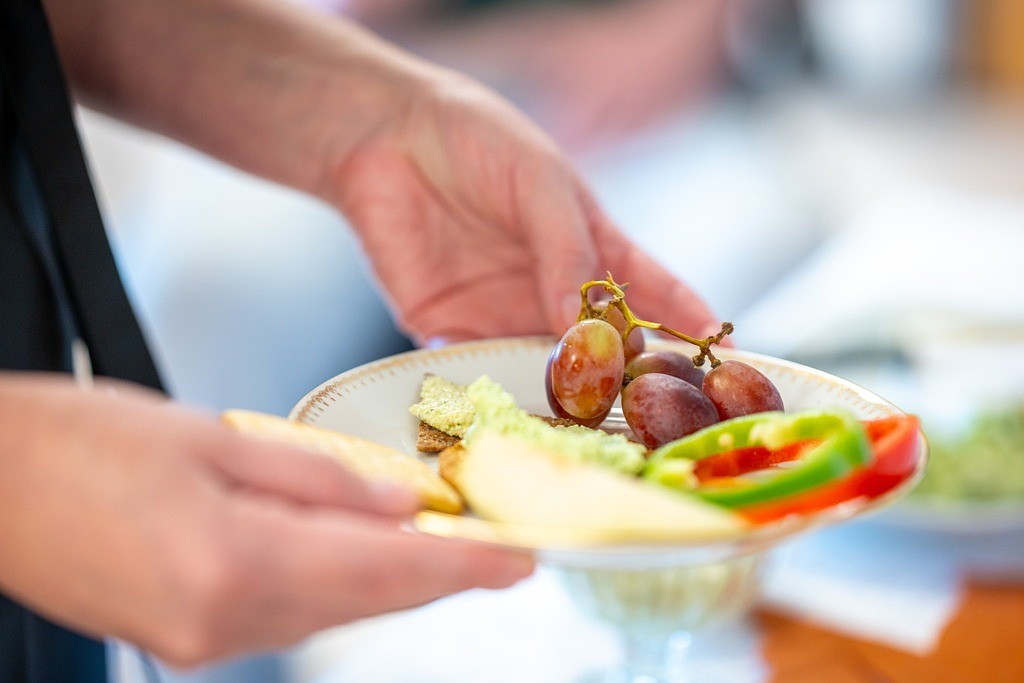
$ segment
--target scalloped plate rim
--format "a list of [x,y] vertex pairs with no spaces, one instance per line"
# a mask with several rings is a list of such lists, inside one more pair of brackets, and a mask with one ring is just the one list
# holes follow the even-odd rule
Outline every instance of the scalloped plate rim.
[[[874,516],[900,498],[916,484],[922,473],[928,447],[921,436],[922,462],[914,476],[895,490],[869,502],[856,499],[843,506],[802,518],[789,517],[774,523],[761,526],[742,536],[725,536],[714,538],[684,537],[649,543],[618,543],[522,541],[530,538],[528,527],[487,522],[478,518],[449,515],[429,511],[421,514],[414,526],[421,531],[447,537],[521,548],[559,552],[589,551],[615,555],[627,551],[661,555],[736,544],[754,547],[772,543],[784,537],[870,513]],[[527,349],[533,351],[549,349],[556,339],[548,334],[473,341],[435,348],[415,349],[367,363],[339,374],[321,383],[300,399],[289,413],[289,419],[314,425],[334,401],[330,395],[349,384],[434,360]],[[854,382],[788,360],[722,347],[715,352],[724,359],[735,358],[825,380],[831,386],[839,387],[877,410],[880,415],[903,414],[902,410],[892,403]],[[519,541],[478,533],[486,527],[520,527],[524,532]],[[686,348],[683,343],[648,338],[648,348]],[[355,433],[365,439],[373,436]],[[534,538],[552,538],[542,534]],[[460,525],[460,519],[468,520]]]

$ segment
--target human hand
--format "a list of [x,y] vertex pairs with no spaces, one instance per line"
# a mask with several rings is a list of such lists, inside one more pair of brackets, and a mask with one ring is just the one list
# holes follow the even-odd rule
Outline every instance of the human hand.
[[533,561],[524,556],[412,534],[399,529],[399,520],[416,509],[415,497],[405,491],[368,486],[328,458],[242,436],[207,417],[171,405],[149,394],[121,386],[118,394],[79,391],[67,381],[28,375],[0,375],[0,589],[57,622],[96,636],[115,636],[142,646],[173,665],[190,665],[237,653],[286,645],[322,628],[382,612],[409,607],[470,587],[504,587],[530,573]]
[[[184,0],[168,3],[104,0],[102,13],[88,0],[51,1],[54,29],[71,78],[89,99],[136,122],[181,139],[239,167],[314,194],[333,203],[352,221],[400,323],[419,342],[563,331],[575,319],[580,284],[611,271],[619,282],[632,282],[631,301],[639,315],[697,335],[714,326],[714,317],[691,291],[640,250],[609,221],[553,142],[506,102],[474,82],[416,59],[343,19],[332,20],[293,3],[234,0]],[[98,35],[105,49],[94,50]]]
[[566,159],[546,136],[503,100],[469,80],[446,72],[430,71],[393,119],[387,119],[333,166],[323,191],[353,223],[401,324],[421,345],[438,339],[452,341],[486,337],[562,332],[574,321],[580,305],[579,287],[610,270],[619,282],[631,282],[631,301],[639,314],[697,335],[717,326],[715,318],[694,293],[630,241],[608,220]]

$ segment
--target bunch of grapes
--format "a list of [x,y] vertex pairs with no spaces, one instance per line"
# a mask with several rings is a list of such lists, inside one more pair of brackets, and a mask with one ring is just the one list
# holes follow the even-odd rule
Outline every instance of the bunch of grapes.
[[[636,318],[626,304],[624,290],[609,274],[607,279],[588,282],[581,287],[582,303],[579,320],[562,337],[549,356],[545,373],[545,384],[548,401],[555,414],[589,427],[596,427],[606,418],[620,392],[623,415],[634,434],[649,448],[655,448],[722,420],[759,412],[784,409],[781,396],[770,380],[752,366],[735,360],[719,361],[712,353],[711,346],[720,342],[734,328],[726,322],[718,334],[702,339],[694,338],[661,325]],[[699,353],[691,358],[671,350],[645,350],[644,338],[639,328],[659,330],[698,346]],[[588,291],[598,285],[611,295],[611,301],[597,305],[590,304]],[[711,370],[705,373],[701,367],[710,360]]]

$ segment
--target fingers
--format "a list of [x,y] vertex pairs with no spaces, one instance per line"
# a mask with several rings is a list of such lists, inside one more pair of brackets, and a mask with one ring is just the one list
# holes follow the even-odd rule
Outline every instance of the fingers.
[[[720,322],[698,295],[628,239],[611,223],[586,189],[574,178],[553,178],[549,176],[543,183],[548,192],[537,191],[524,214],[536,261],[539,292],[552,331],[559,334],[575,321],[580,305],[579,288],[585,281],[603,278],[609,270],[618,282],[629,282],[628,300],[638,315],[695,336],[707,336],[720,330]],[[574,183],[571,189],[563,183]]]
[[618,282],[628,282],[627,299],[630,306],[639,317],[664,324],[672,328],[694,336],[707,336],[720,330],[720,322],[700,297],[685,284],[623,235],[591,200],[590,216],[595,240],[601,251],[602,260]]
[[183,612],[179,617],[183,644],[168,643],[159,654],[181,663],[197,663],[258,648],[267,649],[290,644],[318,630],[373,615],[417,606],[447,595],[475,587],[502,588],[532,573],[535,564],[529,555],[478,545],[464,544],[401,530],[393,520],[331,509],[284,506],[263,496],[233,495],[213,512],[201,511],[208,524],[189,533],[186,551],[174,555],[189,561],[172,563],[184,568]]
[[535,173],[523,187],[525,194],[520,198],[524,209],[520,217],[535,260],[538,294],[552,332],[560,334],[574,323],[580,307],[579,289],[584,282],[603,276],[603,270],[585,210],[578,197],[578,180],[565,168],[554,165],[545,173]]
[[523,265],[496,270],[479,279],[466,283],[460,287],[447,290],[444,297],[424,304],[411,311],[406,320],[410,328],[421,332],[416,339],[421,344],[439,345],[498,336],[521,336],[543,334],[549,330],[545,316],[532,293],[537,290],[536,276],[524,257]]
[[368,482],[361,479],[330,458],[291,447],[235,434],[225,428],[221,443],[210,451],[209,460],[232,484],[287,498],[298,503],[315,506],[336,507],[376,514],[403,516],[411,514],[420,507],[419,499],[413,492],[380,482]]
[[405,531],[372,519],[354,523],[351,516],[333,514],[300,523],[279,525],[275,556],[280,562],[278,583],[301,592],[296,598],[299,602],[317,606],[318,628],[370,615],[416,606],[443,596],[473,588],[504,588],[528,576],[535,567],[531,555],[475,544],[457,542]]

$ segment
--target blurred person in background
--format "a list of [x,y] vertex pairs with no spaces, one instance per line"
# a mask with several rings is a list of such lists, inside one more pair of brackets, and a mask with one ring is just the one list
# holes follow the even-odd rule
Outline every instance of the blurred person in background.
[[726,37],[732,0],[565,0],[550,2],[511,0],[307,0],[313,4],[343,12],[434,61],[465,70],[506,92],[563,145],[579,152],[622,141],[638,131],[667,120],[703,103],[727,77]]
[[[530,558],[403,533],[396,523],[416,508],[408,492],[368,487],[331,461],[241,437],[201,414],[168,404],[158,392],[163,384],[121,285],[80,152],[61,66],[76,94],[91,105],[190,143],[232,164],[321,198],[348,216],[404,330],[419,343],[559,331],[575,318],[580,283],[607,270],[634,282],[638,313],[699,334],[716,322],[695,294],[627,240],[607,218],[557,148],[507,103],[463,76],[412,58],[344,20],[326,21],[288,3],[253,0],[51,0],[7,0],[0,10],[0,291],[1,368],[0,398],[0,680],[52,682],[105,680],[103,647],[92,638],[118,636],[183,666],[290,643],[322,627],[420,603],[473,586],[503,587],[530,573]],[[89,377],[87,355],[101,382],[77,389],[65,373]]]

